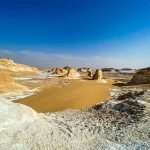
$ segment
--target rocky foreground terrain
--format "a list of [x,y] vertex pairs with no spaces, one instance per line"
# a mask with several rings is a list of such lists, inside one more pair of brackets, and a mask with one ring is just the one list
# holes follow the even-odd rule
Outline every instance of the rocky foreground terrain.
[[29,107],[11,102],[5,99],[1,99],[0,102],[1,109],[0,110],[0,149],[19,150],[27,150],[31,149],[38,150],[56,150],[60,149],[77,150],[88,150],[103,149],[107,150],[111,149],[124,150],[128,149],[133,150],[134,149],[148,150],[150,147],[150,88],[125,88],[125,87],[119,90],[117,89],[112,89],[111,93],[113,97],[109,100],[104,103],[98,104],[88,109],[80,110],[67,110],[62,112],[41,114],[43,113],[37,113]]

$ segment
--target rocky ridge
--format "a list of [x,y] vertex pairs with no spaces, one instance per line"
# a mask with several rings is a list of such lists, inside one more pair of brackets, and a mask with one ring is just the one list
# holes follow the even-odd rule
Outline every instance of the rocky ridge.
[[8,71],[19,72],[38,72],[38,69],[36,68],[27,66],[27,65],[15,63],[14,61],[8,58],[1,58],[0,61],[0,70]]

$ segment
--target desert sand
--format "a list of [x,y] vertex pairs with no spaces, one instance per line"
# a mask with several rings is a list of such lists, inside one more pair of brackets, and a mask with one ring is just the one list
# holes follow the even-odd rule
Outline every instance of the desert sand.
[[10,92],[19,91],[23,91],[28,89],[28,88],[20,84],[15,82],[15,81],[11,74],[6,72],[1,72],[0,70],[0,94],[3,93]]
[[110,93],[109,88],[111,88],[114,81],[110,79],[107,80],[107,83],[101,83],[96,81],[90,80],[68,80],[60,79],[59,84],[55,84],[51,86],[47,86],[43,87],[41,91],[31,96],[21,100],[17,101],[18,102],[22,104],[24,104],[34,109],[38,112],[48,112],[61,111],[67,109],[77,109],[86,108],[100,102],[102,102],[109,98],[110,98]]

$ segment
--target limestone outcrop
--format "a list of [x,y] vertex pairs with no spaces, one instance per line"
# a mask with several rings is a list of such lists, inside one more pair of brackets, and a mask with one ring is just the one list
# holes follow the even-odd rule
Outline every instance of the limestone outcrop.
[[97,69],[94,74],[92,78],[94,80],[102,80],[103,76],[103,74],[102,70],[98,69]]
[[72,69],[72,68],[68,66],[64,66],[66,67],[62,68],[68,71],[71,69]]
[[64,77],[70,79],[74,79],[79,78],[80,75],[79,74],[75,69],[71,68],[72,69],[69,69],[68,73],[63,76]]
[[136,73],[134,75],[130,82],[130,84],[150,84],[150,67],[146,68],[144,68],[140,70]]
[[8,58],[1,58],[0,61],[0,70],[14,72],[36,72],[34,73],[38,72],[38,69],[33,67],[32,67],[22,64],[15,63],[14,61]]
[[65,75],[68,71],[66,69],[60,68],[55,68],[57,69],[52,69],[54,70],[52,74],[60,76]]

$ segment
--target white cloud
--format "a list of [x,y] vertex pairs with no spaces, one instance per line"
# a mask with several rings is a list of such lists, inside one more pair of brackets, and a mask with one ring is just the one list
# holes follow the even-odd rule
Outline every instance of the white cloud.
[[[108,67],[114,67],[118,68],[127,67],[131,67],[135,68],[142,67],[148,67],[143,65],[145,65],[145,64],[139,60],[133,59],[132,60],[115,57],[110,57],[92,56],[76,56],[60,54],[52,54],[47,52],[37,51],[31,51],[27,50],[21,51],[3,50],[0,50],[0,57],[8,57],[16,61],[17,62],[27,64],[33,66],[49,68],[48,67],[62,66],[60,67],[67,65],[75,67],[93,67],[97,68]],[[148,66],[148,61],[147,64]]]

